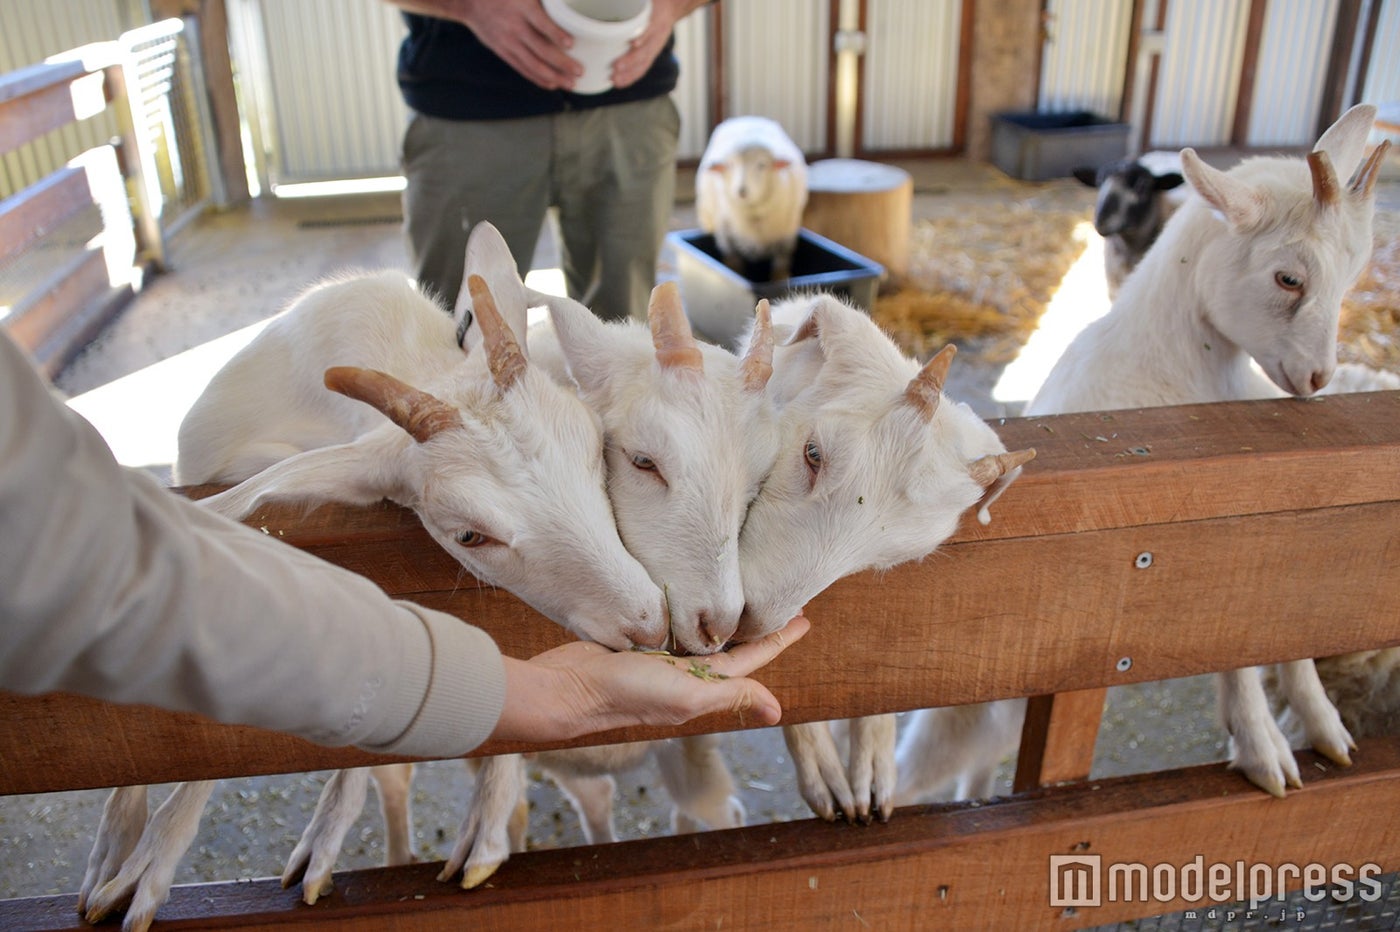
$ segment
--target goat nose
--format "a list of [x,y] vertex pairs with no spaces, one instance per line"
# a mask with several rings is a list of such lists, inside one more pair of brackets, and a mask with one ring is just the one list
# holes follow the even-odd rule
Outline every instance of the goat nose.
[[644,628],[632,628],[624,630],[623,634],[634,646],[646,649],[658,649],[664,647],[669,633],[665,630],[654,631]]
[[1330,380],[1329,374],[1321,370],[1317,370],[1312,373],[1310,380],[1310,386],[1313,394],[1320,391],[1327,385]]
[[705,643],[717,646],[724,644],[734,632],[734,625],[726,625],[719,621],[712,618],[705,610],[697,612],[697,628],[702,638]]

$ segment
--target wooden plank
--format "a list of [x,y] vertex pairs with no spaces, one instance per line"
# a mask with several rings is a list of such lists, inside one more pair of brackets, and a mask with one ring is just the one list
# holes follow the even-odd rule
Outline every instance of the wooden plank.
[[0,262],[10,261],[28,249],[48,232],[81,213],[94,202],[85,172],[78,166],[68,165],[0,203]]
[[[1173,678],[1241,666],[1400,644],[1400,501],[1346,507],[997,541],[969,541],[947,547],[937,559],[843,579],[809,603],[812,633],[763,671],[763,680],[781,699],[788,722],[810,721]],[[70,698],[36,700],[7,696],[0,703],[0,794],[350,766],[379,760],[355,751],[328,751],[273,734],[231,741],[219,727],[145,709],[109,707]],[[564,634],[504,591],[484,589],[460,573],[442,590],[400,594],[471,620],[491,633],[509,655],[528,656],[558,643]],[[739,728],[744,724],[726,716],[672,729],[629,729],[567,744],[579,745]],[[373,571],[385,550],[324,547],[321,554]],[[487,744],[478,754],[503,753],[517,746]],[[1153,554],[1151,567],[1138,568],[1141,553]],[[389,575],[410,575],[410,567],[397,567]]]
[[99,243],[90,243],[85,250],[57,271],[48,281],[14,309],[4,323],[16,341],[36,355],[41,363],[62,349],[48,345],[70,320],[83,309],[102,300],[111,290],[111,282],[105,255]]
[[[335,891],[310,908],[273,879],[176,887],[158,915],[160,929],[270,929],[283,922],[309,930],[612,929],[623,923],[635,928],[761,928],[774,930],[828,928],[1071,929],[1208,905],[1175,895],[1107,900],[1109,865],[1130,863],[1188,865],[1226,864],[1229,878],[1215,884],[1224,902],[1248,891],[1248,878],[1234,887],[1235,860],[1276,868],[1284,864],[1350,865],[1358,871],[1368,862],[1387,873],[1400,868],[1400,822],[1375,816],[1400,809],[1400,743],[1391,738],[1363,741],[1352,768],[1340,771],[1309,752],[1298,755],[1309,783],[1280,801],[1259,792],[1219,765],[1065,786],[983,804],[907,808],[886,824],[859,826],[802,821],[614,844],[516,854],[485,887],[469,891],[433,880],[441,863],[335,874]],[[1099,856],[1104,905],[1067,910],[1050,904],[1051,855]],[[45,930],[87,930],[76,915],[74,895],[0,903],[0,927]],[[1286,887],[1297,890],[1300,878],[1289,874]]]
[[[88,73],[83,65],[77,62],[65,62],[53,66],[51,70],[25,69],[18,83],[9,88],[10,98],[0,97],[0,153],[8,152],[63,126],[92,116],[105,109],[107,102],[107,88],[103,72]],[[36,66],[37,69],[46,69],[51,66]]]
[[1101,687],[1050,695],[1029,697],[1013,784],[1014,791],[1019,792],[1057,783],[1086,779],[1091,771],[1095,747],[1108,689]]
[[[1301,400],[1237,402],[1000,420],[992,424],[1009,448],[1035,447],[1038,454],[1015,485],[992,506],[992,523],[982,527],[969,512],[951,542],[1004,539],[1336,506],[1400,498],[1400,392],[1379,392]],[[335,540],[347,545],[376,544],[413,531],[417,519],[391,505],[367,509],[331,505],[305,515],[300,507],[273,506],[262,509],[247,520],[297,546],[318,550]],[[438,565],[435,588],[451,588],[441,568],[458,577],[453,560],[427,554],[437,546],[424,534],[413,537],[411,561],[430,560]],[[215,489],[185,490],[198,497]]]

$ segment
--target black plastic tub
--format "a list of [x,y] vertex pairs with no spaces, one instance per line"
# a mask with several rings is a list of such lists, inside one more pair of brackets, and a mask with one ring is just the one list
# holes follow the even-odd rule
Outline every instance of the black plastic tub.
[[697,336],[732,349],[751,324],[755,304],[764,297],[772,301],[795,293],[832,292],[867,312],[872,308],[884,268],[880,264],[808,230],[800,230],[789,279],[769,280],[767,264],[747,266],[742,275],[724,264],[712,236],[696,229],[668,233],[667,242],[674,250],[684,308]]
[[1000,113],[992,117],[992,163],[1012,177],[1022,180],[1037,181],[1069,176],[1078,166],[1097,167],[1125,156],[1130,124],[1112,121],[1086,110],[1061,113]]

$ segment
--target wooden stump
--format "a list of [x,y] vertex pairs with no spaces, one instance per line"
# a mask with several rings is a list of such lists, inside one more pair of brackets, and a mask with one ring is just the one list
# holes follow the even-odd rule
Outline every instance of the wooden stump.
[[811,163],[808,175],[809,198],[804,213],[803,226],[885,266],[887,282],[898,283],[908,272],[913,185],[910,173],[896,167],[875,162],[850,159],[830,159]]

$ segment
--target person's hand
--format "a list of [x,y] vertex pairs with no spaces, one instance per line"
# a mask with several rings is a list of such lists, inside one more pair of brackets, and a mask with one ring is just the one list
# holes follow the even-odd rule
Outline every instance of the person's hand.
[[494,739],[539,742],[565,739],[595,732],[636,725],[675,725],[712,712],[738,712],[763,725],[777,724],[782,713],[777,699],[763,685],[747,677],[807,633],[811,623],[801,614],[780,631],[715,655],[693,657],[635,652],[615,652],[594,642],[571,642],[524,661],[505,658],[507,685],[505,707],[492,735]]
[[629,43],[629,50],[613,61],[611,68],[611,81],[616,88],[624,88],[636,82],[647,72],[663,48],[676,23],[702,3],[695,0],[653,0],[651,18],[644,32]]
[[533,83],[545,89],[571,89],[583,69],[579,63],[566,53],[574,39],[546,13],[538,0],[464,0],[458,19],[471,29],[484,45]]

